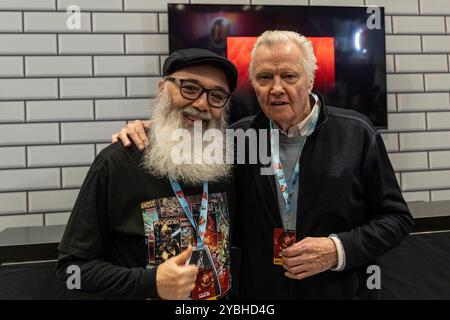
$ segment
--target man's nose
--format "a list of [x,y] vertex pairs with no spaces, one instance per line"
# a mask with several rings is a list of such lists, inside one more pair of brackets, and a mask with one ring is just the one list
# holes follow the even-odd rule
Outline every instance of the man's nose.
[[285,93],[285,89],[284,89],[282,81],[280,76],[276,75],[273,80],[273,83],[272,88],[270,93],[274,95],[279,96]]
[[191,105],[201,111],[205,111],[209,109],[208,99],[207,96],[207,92],[203,92]]

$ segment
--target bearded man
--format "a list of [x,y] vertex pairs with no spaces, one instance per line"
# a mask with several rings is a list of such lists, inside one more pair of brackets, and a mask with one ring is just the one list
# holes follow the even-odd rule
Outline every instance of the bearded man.
[[[198,150],[198,142],[188,139],[188,145],[183,146],[181,154],[184,162],[177,162],[175,149],[180,146],[180,139],[174,139],[174,133],[181,132],[181,138],[194,137],[195,130],[205,133],[209,128],[225,132],[227,110],[231,93],[237,85],[237,70],[231,62],[207,50],[199,49],[184,49],[175,52],[166,59],[163,69],[164,78],[159,82],[159,94],[153,113],[154,125],[150,131],[148,147],[141,152],[135,147],[127,149],[118,144],[108,146],[95,159],[82,186],[60,245],[57,273],[60,280],[66,282],[72,270],[78,269],[81,278],[77,289],[101,298],[170,299],[187,299],[195,291],[194,299],[216,299],[225,296],[230,288],[230,248],[223,249],[223,244],[228,244],[230,216],[233,210],[233,198],[230,177],[231,168],[224,161],[207,161]],[[206,290],[200,290],[199,285],[204,274],[212,274],[213,285]],[[192,162],[186,161],[186,155],[193,154]],[[190,261],[191,256],[201,257],[199,261]],[[200,145],[204,147],[210,143],[202,141]]]

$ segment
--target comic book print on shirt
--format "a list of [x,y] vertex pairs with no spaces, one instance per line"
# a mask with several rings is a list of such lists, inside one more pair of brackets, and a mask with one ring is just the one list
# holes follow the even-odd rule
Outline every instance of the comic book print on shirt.
[[[147,268],[153,268],[186,249],[190,245],[197,246],[197,236],[196,231],[187,218],[176,197],[168,197],[142,202],[141,206],[143,218],[145,239],[147,250]],[[225,295],[231,287],[230,268],[230,258],[229,243],[230,239],[229,228],[229,213],[225,193],[209,194],[208,209],[208,216],[206,230],[203,240],[208,249],[204,258],[205,266],[200,266],[195,287],[192,294],[192,299],[217,299]],[[201,195],[185,196],[195,220],[198,224],[201,203]]]

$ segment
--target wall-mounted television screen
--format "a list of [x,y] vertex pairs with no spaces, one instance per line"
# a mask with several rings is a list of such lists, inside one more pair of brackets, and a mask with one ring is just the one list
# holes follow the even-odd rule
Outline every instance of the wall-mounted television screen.
[[318,62],[318,68],[315,79],[314,89],[322,93],[328,105],[357,110],[367,116],[376,127],[387,128],[386,64],[385,53],[384,9],[380,8],[376,11],[362,7],[298,6],[222,5],[168,4],[169,37],[169,52],[184,48],[195,47],[205,48],[227,57],[235,63],[239,72],[239,83],[232,100],[232,107],[230,111],[230,121],[236,121],[242,117],[258,113],[259,106],[248,78],[248,69],[251,49],[258,35],[267,30],[292,30],[300,33],[311,39]]

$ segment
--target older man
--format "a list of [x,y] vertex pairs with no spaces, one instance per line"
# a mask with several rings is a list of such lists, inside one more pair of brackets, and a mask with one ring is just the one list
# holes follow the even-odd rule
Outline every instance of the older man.
[[[235,172],[239,209],[233,234],[243,250],[240,283],[241,298],[278,299],[363,299],[376,297],[376,291],[370,291],[367,285],[367,267],[375,262],[375,258],[395,246],[408,234],[412,224],[412,217],[403,198],[381,137],[367,118],[353,111],[327,106],[320,94],[312,91],[316,62],[311,43],[304,37],[294,32],[282,31],[267,31],[258,38],[251,55],[250,78],[262,110],[258,115],[241,120],[231,127],[249,130],[274,129],[281,133],[278,146],[270,136],[268,140],[275,171],[273,175],[261,175],[263,163],[238,165]],[[138,122],[113,137],[127,141],[126,132],[138,143],[142,143],[135,132],[143,132],[143,125]],[[289,239],[290,247],[284,248],[280,239]]]
[[[156,123],[149,135],[151,143],[142,154],[135,148],[125,149],[120,144],[108,146],[96,158],[85,179],[59,247],[58,276],[63,282],[76,270],[80,270],[79,290],[104,298],[150,298],[173,299],[216,299],[225,296],[230,288],[230,268],[229,227],[233,201],[229,178],[231,166],[221,163],[193,162],[181,165],[173,161],[171,151],[176,143],[170,138],[176,130],[182,130],[183,135],[193,135],[195,128],[204,131],[211,128],[224,131],[225,127],[224,117],[229,98],[236,85],[237,71],[232,62],[209,51],[201,49],[186,49],[175,52],[164,63],[164,77],[159,83],[159,97],[154,110],[153,118]],[[195,148],[189,143],[187,151]]]

